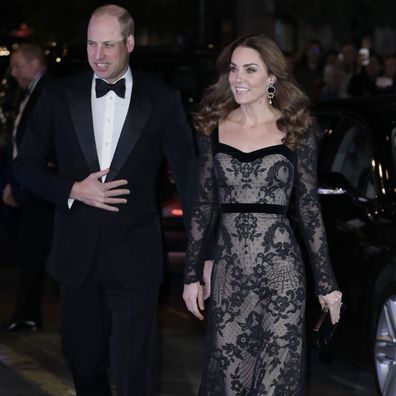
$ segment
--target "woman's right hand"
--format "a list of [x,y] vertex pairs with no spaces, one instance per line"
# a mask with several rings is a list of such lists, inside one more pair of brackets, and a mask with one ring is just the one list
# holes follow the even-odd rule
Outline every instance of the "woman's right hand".
[[193,283],[184,285],[183,298],[188,310],[195,315],[198,319],[203,320],[204,318],[201,312],[204,310],[204,295],[203,286],[198,282]]
[[340,311],[342,303],[342,293],[338,290],[337,290],[325,295],[319,295],[319,301],[322,307],[322,309],[326,306],[328,307],[330,314],[332,324],[334,324],[338,322],[340,318]]

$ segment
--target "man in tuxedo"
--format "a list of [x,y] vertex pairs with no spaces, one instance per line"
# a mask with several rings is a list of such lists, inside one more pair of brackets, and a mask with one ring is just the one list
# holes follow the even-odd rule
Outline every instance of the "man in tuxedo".
[[51,204],[39,198],[34,194],[24,190],[16,180],[13,174],[11,164],[17,154],[26,131],[28,120],[34,109],[47,81],[46,66],[44,55],[40,47],[33,44],[22,44],[12,54],[10,60],[10,72],[17,82],[23,93],[8,146],[7,154],[8,159],[6,184],[2,193],[3,202],[15,216],[18,223],[17,232],[17,262],[19,270],[19,283],[15,311],[8,323],[1,326],[3,330],[15,331],[22,328],[33,330],[41,329],[41,299],[43,283],[45,272],[45,263],[48,255],[51,237],[53,208]]
[[[61,284],[61,328],[63,349],[71,369],[78,396],[111,396],[106,373],[109,352],[113,380],[119,395],[132,396],[154,395],[156,386],[155,369],[155,343],[157,298],[163,270],[163,259],[159,213],[156,202],[156,181],[164,155],[168,159],[186,212],[188,212],[190,173],[195,167],[195,158],[190,129],[177,92],[158,81],[130,69],[128,59],[135,46],[133,19],[125,9],[115,5],[106,5],[95,10],[90,18],[87,35],[87,55],[92,71],[48,85],[37,107],[26,137],[15,163],[16,176],[28,188],[56,205],[53,240],[48,266],[49,273]],[[48,169],[45,164],[50,161],[56,163],[56,171]]]

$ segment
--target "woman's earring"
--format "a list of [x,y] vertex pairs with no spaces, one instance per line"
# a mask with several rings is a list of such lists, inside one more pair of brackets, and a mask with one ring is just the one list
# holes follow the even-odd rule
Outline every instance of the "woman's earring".
[[276,89],[272,82],[270,82],[266,88],[267,96],[269,104],[272,105],[272,102],[275,96],[276,90]]

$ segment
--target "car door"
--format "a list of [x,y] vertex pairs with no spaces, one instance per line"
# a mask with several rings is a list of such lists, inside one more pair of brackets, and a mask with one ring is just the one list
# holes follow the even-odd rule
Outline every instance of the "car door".
[[343,299],[347,306],[347,311],[337,333],[340,339],[346,339],[348,343],[358,345],[364,335],[364,305],[368,297],[367,288],[367,281],[369,274],[369,267],[366,241],[368,237],[370,218],[367,205],[377,196],[378,188],[375,175],[375,160],[371,129],[364,121],[350,114],[331,112],[319,112],[318,117],[319,126],[324,135],[321,143],[318,168],[319,174],[319,180],[318,191],[322,207],[322,211],[329,244],[330,256],[340,289],[343,293]]

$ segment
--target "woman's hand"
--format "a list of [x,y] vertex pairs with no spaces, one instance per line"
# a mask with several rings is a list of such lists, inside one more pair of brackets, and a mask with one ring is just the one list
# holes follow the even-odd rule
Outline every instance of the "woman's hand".
[[183,298],[188,310],[195,315],[198,319],[203,320],[204,318],[201,312],[204,310],[204,295],[203,286],[198,282],[193,283],[184,285]]
[[340,310],[342,303],[341,298],[342,300],[342,294],[341,292],[337,290],[323,296],[319,294],[319,301],[322,307],[322,310],[326,305],[329,309],[330,315],[332,323],[334,324],[338,322],[340,318]]
[[203,283],[204,281],[203,290],[203,299],[205,300],[210,297],[211,293],[211,276],[213,265],[213,260],[206,260],[204,264],[203,277]]

